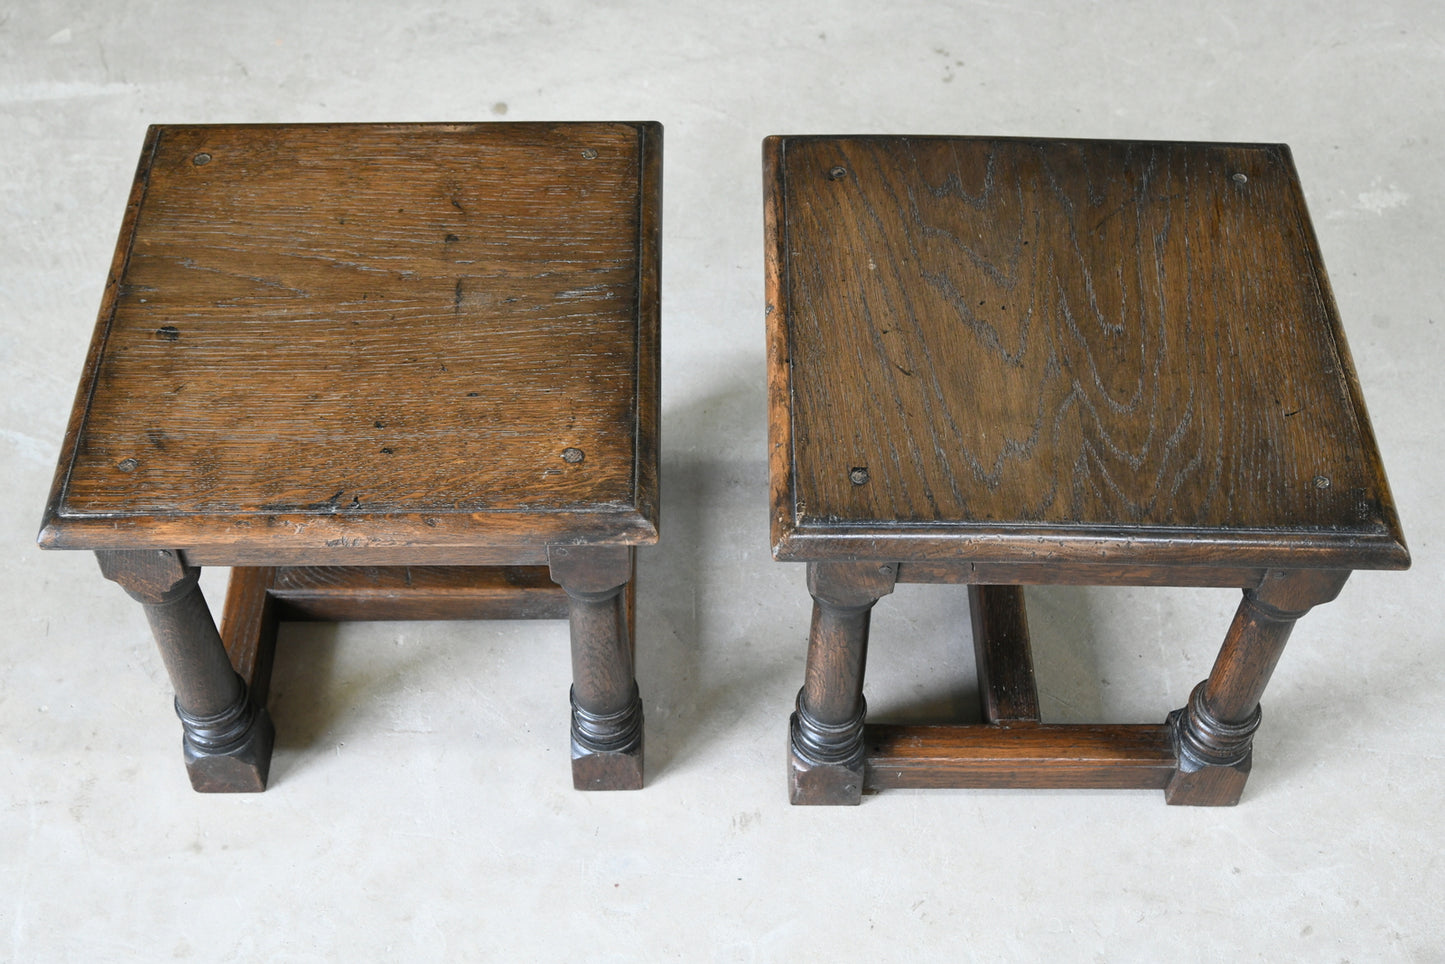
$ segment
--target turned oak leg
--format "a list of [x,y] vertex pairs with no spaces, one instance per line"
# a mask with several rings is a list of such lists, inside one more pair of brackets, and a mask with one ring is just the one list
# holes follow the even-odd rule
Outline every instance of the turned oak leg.
[[573,672],[571,742],[574,788],[586,790],[641,789],[643,778],[643,709],[635,677],[625,593],[632,573],[632,547],[623,546],[549,547],[548,557],[552,579],[563,587],[568,597]]
[[148,551],[97,551],[102,573],[142,604],[174,689],[176,711],[182,722],[185,763],[194,789],[203,792],[258,792],[265,789],[275,732],[265,708],[252,705],[245,684],[232,667],[198,583],[200,569],[183,563],[177,553],[168,550]]
[[805,679],[790,721],[789,790],[792,804],[858,805],[864,783],[865,751],[863,737],[866,708],[862,690],[871,610],[877,599],[893,591],[896,566],[873,563],[823,563],[808,563],[808,588],[814,600]]
[[1194,689],[1186,706],[1170,715],[1169,722],[1179,767],[1164,792],[1169,805],[1226,806],[1237,804],[1250,771],[1252,739],[1261,719],[1259,701],[1297,620],[1315,606],[1335,599],[1349,575],[1348,571],[1309,570],[1269,572],[1260,587],[1246,590],[1209,677]]

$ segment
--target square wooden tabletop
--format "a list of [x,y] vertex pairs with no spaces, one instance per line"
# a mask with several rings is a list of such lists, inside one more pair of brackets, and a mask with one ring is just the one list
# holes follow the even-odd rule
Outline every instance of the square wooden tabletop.
[[1285,146],[942,137],[772,137],[765,144],[773,543],[779,559],[968,558],[1007,562],[1049,561],[1399,568],[1408,556],[1290,153]]
[[652,123],[156,126],[148,134],[43,529],[41,544],[77,548],[222,545],[505,545],[565,541],[654,542],[657,505],[658,300],[661,128]]

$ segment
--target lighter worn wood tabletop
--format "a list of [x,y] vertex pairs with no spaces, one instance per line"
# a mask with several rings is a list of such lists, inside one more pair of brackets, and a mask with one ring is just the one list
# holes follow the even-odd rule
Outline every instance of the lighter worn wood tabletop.
[[[661,127],[654,123],[158,126],[148,132],[39,536],[44,548],[95,550],[102,572],[142,604],[174,688],[191,786],[206,792],[260,791],[266,787],[275,732],[265,705],[279,622],[284,619],[569,618],[572,653],[571,748],[574,787],[628,790],[642,785],[642,705],[633,667],[635,546],[657,542]],[[234,567],[219,627],[199,586],[200,566]]]
[[773,437],[773,541],[780,558],[826,558],[849,549],[873,555],[922,557],[964,551],[973,558],[1193,562],[1216,546],[1237,563],[1398,567],[1408,558],[1289,151],[1285,146],[962,138],[787,137],[768,142],[769,287]]
[[539,544],[564,532],[575,539],[653,542],[656,522],[657,228],[654,198],[660,154],[656,125],[595,123],[156,127],[147,140],[41,538],[54,548],[365,547],[412,543],[465,546]]

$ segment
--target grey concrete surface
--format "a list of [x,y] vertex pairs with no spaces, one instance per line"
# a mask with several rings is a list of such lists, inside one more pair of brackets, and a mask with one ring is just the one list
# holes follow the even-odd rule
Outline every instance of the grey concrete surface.
[[[677,960],[1443,961],[1442,660],[1441,360],[1445,17],[1435,2],[1317,3],[904,2],[294,3],[0,2],[0,870],[0,961]],[[958,133],[1281,141],[1292,144],[1416,564],[1409,573],[1358,574],[1338,601],[1303,621],[1267,695],[1253,778],[1238,809],[1172,809],[1148,792],[891,792],[853,809],[790,809],[783,784],[786,717],[801,676],[808,608],[801,568],[771,562],[766,531],[760,138],[776,132]],[[41,553],[32,543],[147,122],[478,120],[657,119],[665,124],[663,545],[642,554],[638,648],[647,715],[649,787],[637,794],[575,794],[567,770],[564,624],[379,624],[287,629],[272,697],[280,737],[270,790],[261,796],[195,796],[186,785],[168,684],[139,610],[81,553]],[[1236,596],[1224,591],[1066,589],[1031,594],[1046,714],[1052,719],[1159,720],[1207,670]],[[877,609],[868,698],[877,711],[903,717],[969,704],[963,592],[908,586]]]

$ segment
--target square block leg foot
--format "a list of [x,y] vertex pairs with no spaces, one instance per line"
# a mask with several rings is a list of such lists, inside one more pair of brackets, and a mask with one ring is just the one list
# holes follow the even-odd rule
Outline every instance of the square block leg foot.
[[221,753],[203,751],[194,746],[189,739],[183,740],[185,763],[193,789],[198,792],[214,793],[263,792],[266,788],[275,735],[273,724],[265,708],[258,708],[251,726],[244,739],[227,752]]
[[844,806],[860,804],[864,777],[863,768],[828,764],[820,765],[808,764],[790,755],[789,781],[790,803],[794,805],[825,805]]
[[1232,765],[1206,765],[1194,770],[1177,769],[1164,789],[1167,804],[1190,806],[1233,806],[1239,802],[1251,768],[1252,753],[1243,760]]
[[790,744],[788,780],[790,803],[794,805],[857,805],[861,802],[865,766],[862,761],[846,764],[815,764],[800,758]]
[[624,751],[593,751],[574,745],[572,752],[572,767],[574,790],[637,790],[643,787],[643,750],[640,741],[636,746]]

